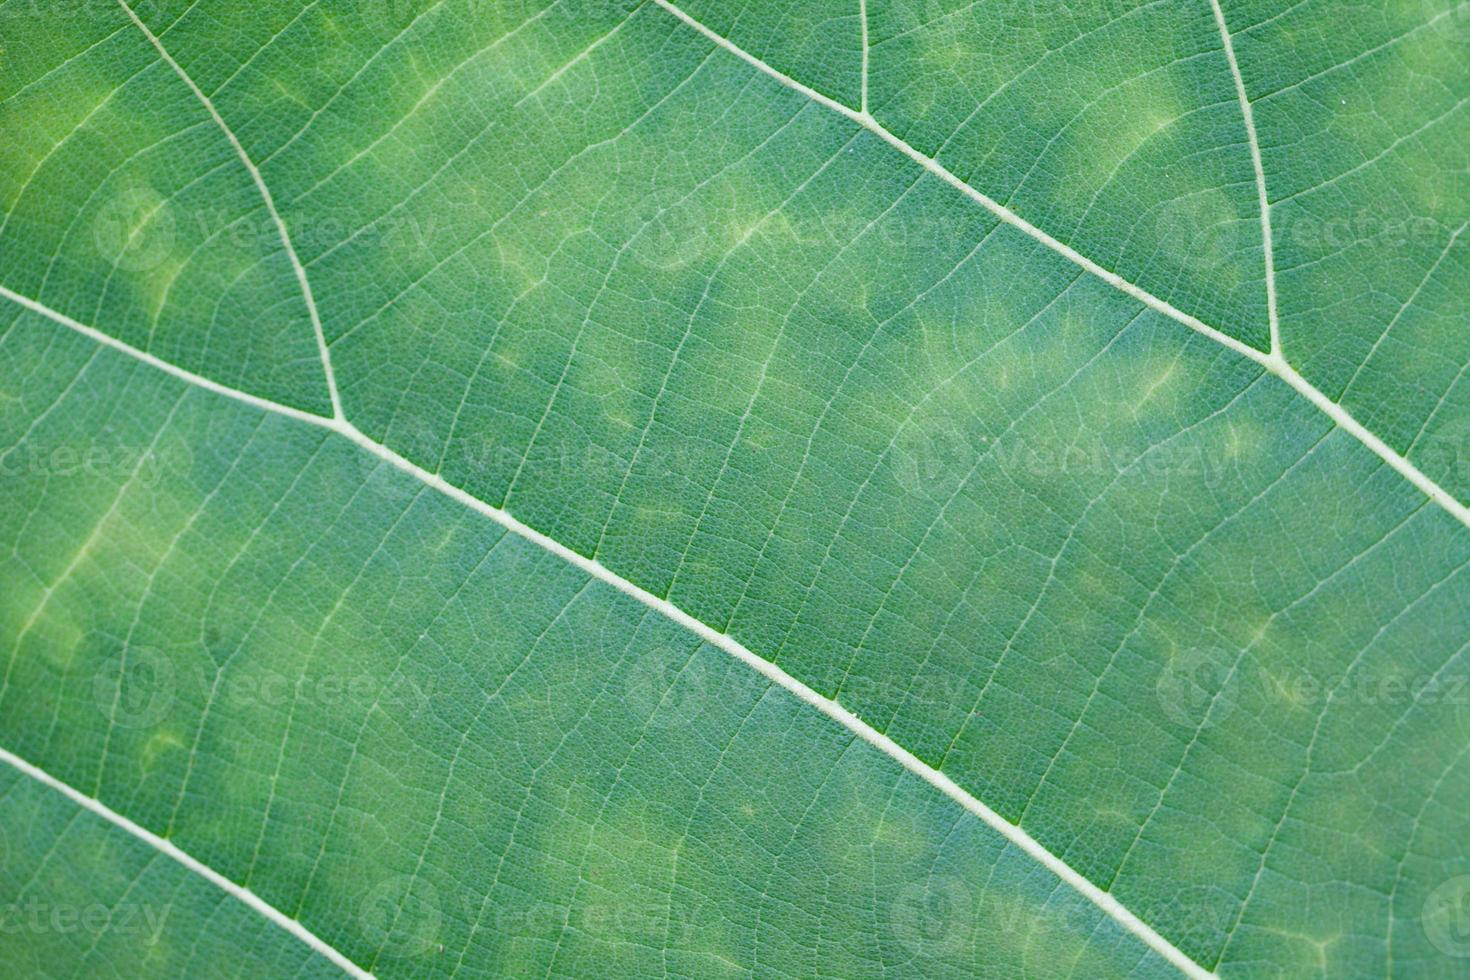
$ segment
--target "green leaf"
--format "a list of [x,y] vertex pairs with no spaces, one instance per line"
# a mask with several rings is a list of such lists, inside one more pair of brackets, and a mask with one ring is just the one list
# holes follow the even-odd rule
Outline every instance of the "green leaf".
[[1470,166],[1470,5],[1459,0],[1178,0],[1039,3],[1022,0],[370,0],[27,3],[0,2],[0,802],[0,956],[24,972],[599,976],[1460,975],[1470,954],[1470,685]]

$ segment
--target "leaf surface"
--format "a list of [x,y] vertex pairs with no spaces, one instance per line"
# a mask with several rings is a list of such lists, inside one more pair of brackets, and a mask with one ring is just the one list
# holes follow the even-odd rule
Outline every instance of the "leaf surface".
[[0,444],[3,448],[0,705],[7,909],[100,907],[160,914],[162,928],[7,931],[16,960],[187,973],[208,957],[251,972],[499,973],[673,975],[1453,975],[1469,951],[1455,919],[1469,891],[1466,649],[1470,644],[1469,245],[1470,13],[1459,3],[1202,2],[481,2],[0,8],[7,50],[0,78]]

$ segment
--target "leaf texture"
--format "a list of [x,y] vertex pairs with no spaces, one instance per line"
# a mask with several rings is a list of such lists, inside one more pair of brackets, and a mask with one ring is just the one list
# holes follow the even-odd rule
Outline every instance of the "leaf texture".
[[[1470,165],[1470,5],[1454,2],[1091,2],[483,0],[32,5],[0,3],[0,460],[0,751],[0,867],[9,961],[62,972],[474,975],[1456,975],[1465,962],[1470,624]],[[94,906],[92,930],[55,923]]]

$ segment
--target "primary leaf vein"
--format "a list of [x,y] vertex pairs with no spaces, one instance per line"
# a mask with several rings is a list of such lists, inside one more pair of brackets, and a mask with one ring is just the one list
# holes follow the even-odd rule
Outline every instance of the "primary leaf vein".
[[[722,633],[589,558],[419,466],[371,438],[344,419],[314,415],[225,386],[170,364],[0,285],[0,294],[28,309],[187,382],[264,411],[270,411],[339,435],[449,498],[465,506],[644,605],[752,669],[855,734],[989,826],[1093,904],[1189,977],[1203,978],[1211,975],[1116,899],[954,781],[832,699],[823,696],[769,660],[764,659],[727,634]],[[140,839],[173,849],[165,852],[234,893],[250,894],[187,856],[142,828],[136,828]],[[263,903],[251,903],[277,922],[294,922]],[[0,749],[0,760],[27,765]],[[73,790],[74,798],[90,800]]]

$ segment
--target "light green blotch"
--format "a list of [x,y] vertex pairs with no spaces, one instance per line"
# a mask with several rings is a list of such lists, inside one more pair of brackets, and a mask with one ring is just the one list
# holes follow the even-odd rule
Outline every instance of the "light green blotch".
[[[282,616],[272,624],[268,619],[242,643],[218,676],[218,692],[205,717],[205,697],[215,681],[215,664],[201,647],[191,647],[170,658],[175,667],[179,706],[170,713],[190,726],[188,738],[193,741],[196,725],[206,724],[198,750],[210,754],[221,768],[212,772],[196,767],[189,785],[190,794],[210,795],[216,802],[212,807],[186,808],[180,817],[188,820],[192,837],[231,842],[232,854],[254,847],[251,835],[248,847],[242,840],[240,817],[252,836],[263,818],[270,779],[276,765],[276,746],[257,737],[237,738],[227,732],[281,732],[264,740],[284,738],[286,716],[295,693],[294,685],[314,642],[310,631],[297,625],[289,616]],[[267,698],[263,693],[276,675],[288,677],[291,683]],[[291,738],[299,739],[303,730],[302,706],[298,706]],[[162,744],[153,748],[157,763],[167,745],[167,733]],[[220,778],[221,772],[231,773],[230,778]]]
[[1268,443],[1270,436],[1259,423],[1244,417],[1232,417],[1226,427],[1226,434],[1221,443],[1221,448],[1226,457],[1233,461],[1253,455],[1259,456],[1264,446]]
[[1085,947],[1096,931],[1098,912],[1066,889],[1053,892],[1049,902],[1036,880],[1020,893],[996,875],[976,904],[973,929],[967,936],[974,944],[983,960],[1004,963],[1024,964],[1039,975],[1050,975],[1057,970],[1056,954]]
[[[58,142],[70,134],[85,133],[93,129],[97,116],[88,116],[105,102],[115,89],[112,80],[91,71],[92,66],[87,58],[79,58],[24,92],[0,101],[0,130],[7,135],[0,143],[0,200],[8,214],[32,181],[40,164],[55,162],[47,159]],[[0,63],[5,63],[4,50],[0,45]]]
[[567,372],[566,385],[595,399],[595,407],[582,403],[597,413],[598,418],[582,418],[578,422],[594,432],[610,426],[636,431],[642,427],[648,401],[636,391],[638,378],[648,370],[646,365],[631,357],[612,358],[603,357],[578,357]]
[[719,254],[725,254],[758,236],[764,250],[786,246],[803,247],[807,236],[792,220],[786,209],[781,208],[768,212],[755,208],[742,208],[737,206],[729,212],[725,220],[720,223],[721,234],[713,237],[720,249]]
[[929,853],[931,846],[917,818],[905,813],[895,812],[882,807],[873,826],[872,842],[875,853],[881,853],[885,859],[904,864],[919,860]]
[[[914,118],[925,119],[937,112],[943,115],[946,107],[942,101],[953,96],[956,89],[965,90],[968,104],[977,104],[1001,86],[1004,82],[976,75],[976,55],[971,42],[959,31],[947,31],[942,42],[934,33],[926,34],[914,60],[914,78],[944,80],[948,83],[915,86],[905,107]],[[956,124],[965,117],[962,112],[951,120]],[[875,101],[884,93],[874,92]],[[932,153],[938,144],[926,149]]]
[[[712,262],[699,277],[692,277],[685,293],[690,314],[709,285],[709,292],[691,329],[700,346],[699,364],[709,364],[708,350],[718,350],[718,363],[727,369],[699,391],[699,400],[738,419],[745,414],[764,364],[771,360],[773,373],[778,363],[771,358],[779,334],[786,350],[800,329],[801,309],[792,309],[787,320],[785,311],[797,301],[796,289],[782,279],[781,270],[798,280],[812,261],[811,239],[822,232],[793,220],[784,209],[762,223],[763,215],[747,212],[732,215],[720,235],[731,242],[716,279],[708,284],[703,277],[715,273]],[[851,211],[833,212],[830,220],[851,228]],[[746,437],[762,422],[757,411],[747,419]],[[808,304],[821,286],[812,286],[805,299]],[[768,386],[762,389],[761,399],[770,399],[773,390]],[[682,313],[681,332],[688,323],[688,313]],[[687,345],[681,358],[692,354]],[[677,372],[670,381],[683,376]]]
[[[503,281],[514,297],[522,297],[534,290],[544,286],[547,279],[548,263],[538,250],[512,234],[497,232],[491,235],[495,263],[493,274]],[[510,364],[516,363],[510,356],[497,352],[495,356]],[[537,220],[545,220],[546,211],[538,212]]]
[[1171,416],[1183,407],[1180,400],[1191,392],[1190,368],[1179,358],[1160,353],[1159,355],[1133,359],[1122,362],[1119,371],[1126,380],[1122,389],[1136,393],[1134,397],[1126,400],[1138,414],[1152,412],[1162,416]]
[[[1456,56],[1463,61],[1467,54],[1462,50],[1452,55],[1446,48],[1451,43],[1431,28],[1417,32],[1394,45],[1392,56],[1370,60],[1363,68],[1359,88],[1375,94],[1372,106],[1348,106],[1356,111],[1341,113],[1335,121],[1334,136],[1353,144],[1363,160],[1378,158],[1392,141],[1381,126],[1362,126],[1359,113],[1370,112],[1379,119],[1430,121],[1453,103],[1433,82],[1406,83],[1405,78],[1435,80],[1454,86],[1455,79],[1470,80],[1470,73],[1457,67]],[[1392,166],[1392,197],[1404,203],[1396,212],[1414,217],[1464,213],[1465,169],[1446,166],[1424,148],[1442,144],[1446,136],[1455,132],[1454,119],[1446,119],[1430,130],[1400,145],[1396,153],[1401,165]],[[1439,96],[1428,109],[1426,95]]]
[[1286,710],[1310,718],[1306,713],[1312,709],[1313,701],[1308,690],[1298,683],[1299,677],[1292,670],[1275,670],[1269,662],[1259,666],[1261,686],[1271,703],[1274,711]]
[[637,965],[648,949],[659,948],[666,926],[681,956],[704,954],[719,964],[739,963],[739,954],[716,918],[700,914],[697,925],[691,921],[699,906],[681,908],[678,896],[672,900],[674,921],[666,921],[669,889],[682,865],[685,873],[699,868],[702,859],[691,853],[682,828],[662,808],[648,803],[635,793],[614,791],[605,807],[598,800],[570,801],[563,819],[544,829],[534,880],[543,882],[542,899],[569,909],[562,943],[578,939],[594,941]]
[[188,264],[183,258],[176,255],[171,255],[147,274],[135,277],[134,292],[140,300],[139,305],[148,311],[150,321],[156,324],[159,319],[179,276]]
[[[527,681],[519,684],[509,685],[498,697],[503,704],[506,717],[514,719],[516,731],[527,741],[539,744],[541,740],[549,740],[548,744],[558,744],[564,736],[561,721],[554,712],[548,710],[548,701],[552,696],[545,686]],[[505,676],[515,669],[515,662],[502,662],[493,666],[488,664],[484,668],[488,676]]]
[[[1323,977],[1335,975],[1332,966],[1332,948],[1342,937],[1336,934],[1326,937],[1313,936],[1294,931],[1268,926],[1250,927],[1286,941],[1270,944],[1270,956],[1273,969],[1278,976],[1301,977],[1318,976]],[[1243,937],[1239,944],[1242,949],[1249,944],[1248,938]]]
[[[914,326],[905,344],[912,352],[912,360],[904,365],[906,374],[916,376],[923,389],[916,397],[938,397],[943,389],[964,387],[964,381],[975,367],[971,362],[975,353],[966,349],[965,340],[971,331],[982,332],[987,337],[999,338],[1011,334],[1024,325],[1024,318],[1003,304],[989,309],[979,291],[969,292],[955,290],[945,295],[936,310],[925,304],[912,311]],[[993,362],[999,358],[993,355],[986,360]],[[957,272],[951,282],[964,274]]]
[[87,634],[78,624],[72,604],[59,588],[46,602],[37,596],[37,602],[22,620],[22,631],[25,635],[25,654],[17,651],[16,656],[27,657],[39,654],[42,661],[59,673],[67,673]]
[[[29,609],[17,616],[18,630],[51,665],[63,669],[69,665],[85,633],[76,620],[97,622],[101,610],[96,606],[95,597],[115,594],[122,588],[134,600],[141,598],[147,579],[135,574],[109,574],[119,569],[154,571],[174,533],[166,514],[169,495],[139,489],[137,476],[129,478],[120,494],[148,494],[148,507],[129,507],[130,501],[123,498],[111,514],[104,514],[90,535],[78,545],[63,565],[69,570],[65,580],[53,582],[49,588],[38,590],[24,583],[6,593],[35,598]],[[143,461],[138,474],[157,462]]]
[[[1100,347],[1106,341],[1104,330],[1113,331],[1121,327],[1122,323],[1112,311],[1088,312],[1085,307],[1070,303],[1063,307],[1058,317],[1056,308],[1043,316],[1039,323],[1053,323],[1047,329],[1031,331],[1027,338],[1026,361],[1033,363],[1040,363],[1051,370],[1035,372],[1041,376],[1053,376],[1059,381],[1067,378],[1080,367],[1079,352]],[[1099,321],[1105,317],[1107,326],[1100,326]]]
[[[1119,175],[1120,168],[1151,146],[1155,153],[1170,136],[1171,126],[1188,112],[1174,80],[1168,72],[1157,72],[1139,78],[1125,89],[1115,104],[1117,111],[1101,111],[1101,105],[1075,122],[1067,132],[1058,168],[1068,179],[1053,183],[1054,194],[1065,206],[1065,212],[1079,217],[1092,201],[1094,193]],[[1067,121],[1059,120],[1058,130]]]

